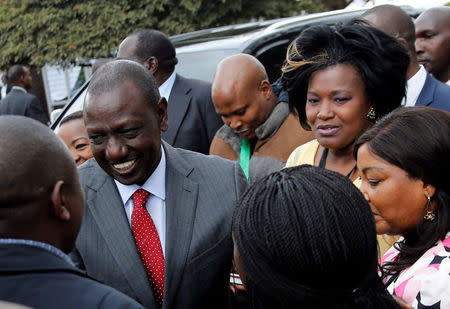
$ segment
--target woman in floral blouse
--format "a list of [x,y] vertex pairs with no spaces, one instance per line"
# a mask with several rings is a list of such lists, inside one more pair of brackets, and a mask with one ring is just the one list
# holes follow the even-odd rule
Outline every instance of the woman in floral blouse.
[[448,178],[450,174],[450,113],[427,107],[399,108],[382,119],[360,137],[355,145],[355,153],[357,157],[357,166],[362,178],[361,190],[371,207],[375,220],[378,234],[402,235],[402,237],[384,256],[381,261],[381,275],[390,292],[396,296],[402,298],[414,308],[450,308],[450,182]]

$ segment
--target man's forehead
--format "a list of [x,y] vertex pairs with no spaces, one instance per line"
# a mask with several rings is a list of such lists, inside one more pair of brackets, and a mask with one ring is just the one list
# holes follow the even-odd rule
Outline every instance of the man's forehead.
[[247,107],[247,106],[252,99],[248,93],[240,92],[221,92],[220,94],[215,96],[213,100],[215,99],[214,103],[216,110],[216,112],[222,115],[229,115],[239,111]]
[[212,90],[212,94],[214,103],[228,107],[235,105],[236,103],[243,94],[242,88],[238,81],[230,79],[231,80],[221,80],[220,82],[213,84]]
[[422,31],[433,30],[446,30],[440,28],[445,28],[450,26],[450,25],[447,19],[442,12],[436,11],[428,11],[430,12],[426,12],[416,20],[415,24],[416,30],[416,32]]
[[110,117],[113,115],[133,115],[137,117],[149,116],[144,112],[156,113],[150,102],[147,102],[145,97],[139,89],[131,82],[125,81],[113,89],[97,94],[87,93],[84,109],[84,115],[85,119],[98,114],[110,115]]
[[416,33],[427,31],[433,31],[438,30],[438,29],[435,22],[432,20],[426,20],[417,22],[416,21],[415,28]]

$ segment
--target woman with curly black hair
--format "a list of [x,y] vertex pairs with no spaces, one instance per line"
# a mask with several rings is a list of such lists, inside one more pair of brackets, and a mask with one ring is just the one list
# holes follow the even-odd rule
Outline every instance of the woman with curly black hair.
[[[283,68],[282,83],[289,96],[290,107],[298,114],[301,125],[306,129],[313,131],[316,139],[295,149],[287,161],[286,167],[307,164],[322,167],[346,175],[358,188],[361,184],[356,167],[356,161],[353,155],[353,146],[356,139],[378,119],[400,106],[405,93],[406,73],[409,63],[408,51],[394,38],[377,29],[362,25],[355,24],[342,26],[314,26],[305,30],[289,46],[285,64]],[[384,253],[396,239],[380,237],[380,252]]]

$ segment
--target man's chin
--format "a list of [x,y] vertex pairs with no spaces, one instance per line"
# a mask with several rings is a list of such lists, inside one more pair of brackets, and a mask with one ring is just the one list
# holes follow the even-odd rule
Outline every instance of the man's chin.
[[427,60],[419,60],[419,64],[423,65],[426,70],[429,71],[431,69],[431,65],[429,61]]
[[131,185],[136,184],[139,177],[135,177],[137,176],[131,173],[129,174],[121,174],[112,168],[107,170],[104,169],[110,177],[111,177],[117,181],[124,185]]
[[122,175],[114,173],[110,174],[110,176],[116,180],[124,185],[132,185],[136,184],[140,186],[142,186],[148,178],[151,175],[142,175],[138,174]]
[[239,135],[242,138],[248,139],[252,139],[256,137],[255,132],[249,129],[246,130],[237,132],[235,130],[235,133]]

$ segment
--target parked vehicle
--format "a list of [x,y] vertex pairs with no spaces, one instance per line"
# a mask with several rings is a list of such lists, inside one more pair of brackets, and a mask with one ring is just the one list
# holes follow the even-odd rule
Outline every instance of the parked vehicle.
[[[251,54],[258,58],[265,67],[271,82],[275,81],[281,74],[281,67],[285,58],[287,48],[290,42],[308,27],[319,24],[329,24],[344,23],[360,16],[368,8],[349,10],[347,9],[265,21],[234,25],[203,30],[172,36],[171,39],[176,48],[177,57],[179,61],[176,67],[176,72],[186,77],[211,81],[217,64],[224,58],[230,55],[241,53]],[[55,120],[52,125],[52,129],[57,130],[60,120],[67,114],[82,109],[88,81],[67,105],[62,112]],[[411,17],[417,17],[422,10],[407,6],[401,6]]]

